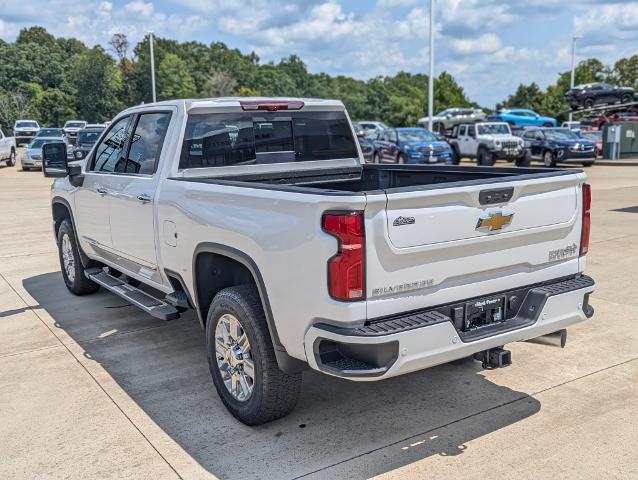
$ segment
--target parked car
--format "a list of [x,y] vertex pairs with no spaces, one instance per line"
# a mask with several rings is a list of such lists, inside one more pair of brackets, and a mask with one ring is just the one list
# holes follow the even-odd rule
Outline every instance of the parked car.
[[42,127],[38,132],[36,135],[36,139],[38,137],[47,137],[51,138],[53,137],[57,137],[61,138],[65,136],[63,129],[59,128],[54,128]]
[[421,164],[452,163],[452,152],[447,142],[441,141],[428,129],[412,127],[413,128],[388,128],[374,140],[373,163]]
[[13,128],[15,141],[18,147],[24,144],[30,143],[32,139],[36,136],[40,129],[38,122],[34,120],[17,120],[15,123]]
[[598,154],[595,142],[580,137],[577,133],[565,128],[530,128],[524,132],[523,137],[528,154],[531,159],[543,161],[545,167],[555,167],[557,163],[579,163],[585,166],[589,166],[593,165]]
[[605,83],[596,82],[587,84],[579,85],[567,91],[565,95],[565,100],[572,109],[585,108],[591,108],[597,105],[609,105],[617,103],[625,104],[634,101],[634,89],[627,87],[622,87]]
[[561,124],[561,128],[567,128],[573,131],[578,131],[581,129],[581,125],[579,121],[574,121],[570,122],[566,121]]
[[588,130],[601,130],[605,124],[610,123],[610,124],[626,121],[638,121],[638,110],[628,110],[626,111],[620,111],[606,115],[588,116],[581,119],[581,128]]
[[499,110],[494,114],[488,116],[488,120],[492,122],[505,122],[513,126],[532,126],[555,127],[557,126],[557,122],[554,118],[542,116],[532,110],[526,109],[512,108]]
[[74,141],[76,137],[78,132],[82,129],[86,127],[87,123],[86,121],[76,120],[68,120],[64,125],[63,130],[67,137],[70,141]]
[[67,146],[67,141],[65,137],[59,137],[35,137],[25,150],[20,157],[22,169],[24,171],[28,171],[33,168],[40,169],[42,166],[42,148],[45,143],[62,142]]
[[498,158],[515,162],[517,166],[527,166],[529,162],[526,157],[523,140],[512,134],[509,124],[502,122],[479,122],[475,124],[463,124],[454,128],[449,140],[456,163],[462,158],[476,159],[479,166],[492,166]]
[[5,136],[1,128],[0,130],[0,162],[5,161],[7,166],[11,167],[15,165],[16,161],[16,152],[17,148],[16,143],[14,137],[9,137]]
[[372,121],[359,121],[358,124],[366,133],[366,135],[373,139],[375,139],[378,135],[389,127],[382,122]]
[[584,139],[589,140],[595,143],[598,157],[602,156],[603,152],[603,132],[600,130],[580,130],[578,133],[579,136]]
[[[296,406],[304,368],[355,381],[377,381],[477,354],[488,368],[509,365],[512,355],[502,346],[559,331],[594,315],[588,298],[596,285],[583,271],[589,243],[591,197],[585,174],[578,171],[414,165],[364,165],[342,102],[306,99],[221,99],[170,101],[136,106],[117,115],[84,162],[67,164],[62,141],[44,145],[44,174],[55,179],[51,191],[53,226],[64,284],[71,293],[84,296],[103,288],[148,313],[162,319],[176,319],[184,309],[194,308],[204,332],[211,377],[223,404],[239,420],[251,426],[285,416]],[[139,289],[129,279],[143,283]]]
[[88,126],[78,132],[75,144],[72,148],[72,153],[71,157],[75,160],[81,160],[87,155],[106,127],[99,125],[86,125]]
[[[435,115],[433,118],[432,131],[438,133],[443,134],[451,130],[456,126],[465,123],[470,123],[482,121],[486,120],[486,115],[483,110],[474,108],[449,108]],[[429,117],[422,117],[417,122],[418,126],[426,129],[429,125]]]

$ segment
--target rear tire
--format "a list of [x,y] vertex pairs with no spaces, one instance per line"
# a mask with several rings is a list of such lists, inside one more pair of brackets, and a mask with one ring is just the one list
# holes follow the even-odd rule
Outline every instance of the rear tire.
[[74,295],[84,295],[97,292],[100,286],[87,278],[84,274],[84,270],[73,228],[69,219],[66,219],[61,222],[58,232],[57,239],[62,276],[67,287]]
[[481,166],[493,166],[494,164],[494,158],[492,154],[485,148],[480,148],[478,152],[477,163]]
[[550,150],[546,150],[543,154],[543,158],[544,166],[548,168],[552,168],[556,166],[556,160],[553,154]]
[[595,104],[595,103],[594,99],[590,98],[586,98],[583,103],[585,109],[586,108],[593,108]]
[[257,425],[283,417],[293,410],[300,394],[302,379],[301,373],[287,374],[279,369],[259,295],[254,285],[242,285],[224,289],[214,297],[207,316],[206,335],[209,367],[217,392],[223,403],[233,416],[246,425]]
[[451,158],[453,166],[454,165],[459,165],[460,163],[461,158],[456,147],[452,146],[451,150],[452,152]]
[[623,94],[621,97],[620,102],[621,104],[628,103],[632,101],[632,96],[629,94]]

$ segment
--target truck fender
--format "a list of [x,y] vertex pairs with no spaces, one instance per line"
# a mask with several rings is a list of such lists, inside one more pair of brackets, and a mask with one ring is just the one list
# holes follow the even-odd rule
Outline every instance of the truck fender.
[[272,312],[265,283],[256,262],[246,253],[226,245],[210,242],[201,242],[195,249],[193,256],[192,270],[193,280],[193,293],[190,297],[194,300],[201,326],[205,328],[205,322],[207,305],[199,305],[199,294],[197,274],[197,267],[198,257],[203,253],[210,253],[225,257],[242,265],[246,268],[252,277],[259,293],[275,354],[280,369],[287,373],[292,373],[304,370],[307,366],[305,362],[292,357],[287,354],[285,347],[281,344]]
[[[54,196],[51,203],[52,209],[52,216],[54,223],[53,227],[54,229],[54,236],[57,244],[57,234],[59,226],[63,219],[67,218],[70,220],[77,243],[78,250],[80,254],[80,259],[84,268],[88,268],[92,264],[92,260],[88,257],[81,247],[71,207],[67,200],[62,197]],[[62,211],[62,207],[66,212]]]

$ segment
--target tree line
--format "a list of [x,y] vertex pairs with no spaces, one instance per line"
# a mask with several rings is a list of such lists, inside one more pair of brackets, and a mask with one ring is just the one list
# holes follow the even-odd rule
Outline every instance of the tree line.
[[[42,27],[35,26],[21,30],[15,42],[10,43],[0,40],[0,123],[8,132],[17,118],[33,118],[48,126],[59,126],[69,119],[76,118],[94,122],[107,120],[126,107],[151,101],[150,61],[148,36],[132,47],[124,34],[114,34],[106,49],[100,46],[90,48],[76,38],[55,38]],[[254,52],[245,54],[222,43],[181,42],[157,37],[154,44],[158,100],[236,95],[289,96],[336,98],[343,101],[353,119],[375,119],[394,125],[415,125],[419,117],[426,116],[428,76],[401,72],[393,76],[379,76],[366,81],[344,76],[310,73],[301,59],[294,54],[277,62],[263,63]],[[563,72],[555,84],[542,91],[536,84],[522,85],[500,105],[535,108],[542,114],[554,115],[567,108],[563,101],[563,95],[569,84],[569,72]],[[576,71],[577,83],[609,78],[632,86],[638,78],[638,55],[618,61],[611,69],[594,58],[581,62]],[[442,72],[434,81],[435,96],[434,107],[435,112],[451,107],[477,107],[450,73]]]

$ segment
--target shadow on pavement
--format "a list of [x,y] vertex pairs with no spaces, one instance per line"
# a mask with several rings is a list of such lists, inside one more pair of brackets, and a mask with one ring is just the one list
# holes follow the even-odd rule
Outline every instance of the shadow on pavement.
[[[83,346],[86,357],[99,363],[139,406],[190,455],[206,469],[220,478],[293,478],[324,469],[367,454],[387,446],[390,455],[366,456],[365,468],[347,472],[348,478],[362,478],[383,473],[433,455],[462,455],[468,442],[530,416],[540,411],[540,403],[527,395],[486,381],[479,366],[469,359],[381,382],[359,383],[333,378],[310,371],[304,374],[303,392],[296,410],[286,418],[258,427],[246,427],[227,413],[216,393],[208,372],[203,333],[194,315],[172,322],[163,323],[124,303],[117,297],[107,292],[76,298],[68,292],[58,271],[28,278],[23,283],[26,290],[54,320],[56,325]],[[498,415],[492,413],[499,406]]]

